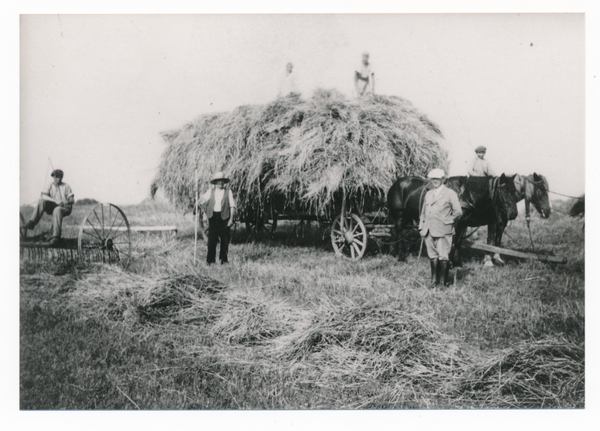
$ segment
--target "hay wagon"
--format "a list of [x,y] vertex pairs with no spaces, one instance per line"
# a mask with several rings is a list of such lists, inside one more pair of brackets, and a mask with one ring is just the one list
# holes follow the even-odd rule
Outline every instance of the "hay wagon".
[[[21,257],[32,259],[49,259],[83,261],[87,262],[94,261],[117,264],[125,269],[129,264],[132,256],[131,235],[131,229],[125,213],[116,205],[109,203],[100,203],[91,208],[79,225],[77,232],[77,237],[63,237],[57,244],[49,244],[47,234],[43,233],[29,238],[27,231],[24,227],[25,221],[22,214],[20,214],[20,247]],[[73,229],[63,228],[63,234],[68,235]]]
[[275,231],[279,220],[300,221],[298,228],[304,228],[304,222],[316,221],[328,230],[334,252],[338,255],[358,260],[363,257],[367,249],[369,241],[375,238],[386,238],[390,236],[390,230],[393,226],[388,216],[385,195],[382,191],[371,190],[361,196],[348,197],[345,188],[337,194],[330,205],[323,211],[319,212],[314,209],[295,200],[290,201],[283,196],[270,196],[265,200],[242,211],[237,219],[246,225],[246,230],[253,234],[264,232],[272,235]]

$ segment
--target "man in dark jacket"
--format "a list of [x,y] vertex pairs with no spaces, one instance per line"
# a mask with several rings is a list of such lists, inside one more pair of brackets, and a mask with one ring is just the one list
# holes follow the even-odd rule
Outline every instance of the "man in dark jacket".
[[210,181],[216,187],[212,187],[200,197],[200,205],[206,204],[205,211],[209,220],[207,264],[210,265],[215,263],[216,255],[216,247],[220,238],[220,246],[219,259],[222,265],[228,262],[228,249],[230,238],[230,228],[233,224],[236,206],[232,191],[224,186],[231,181],[221,172],[217,172]]

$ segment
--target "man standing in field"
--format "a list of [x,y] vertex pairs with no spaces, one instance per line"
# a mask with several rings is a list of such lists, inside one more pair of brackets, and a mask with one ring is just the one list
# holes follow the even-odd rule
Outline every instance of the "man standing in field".
[[375,83],[374,72],[371,65],[369,61],[369,53],[365,51],[362,55],[362,61],[360,65],[356,68],[354,76],[354,81],[356,96],[359,97],[363,96],[368,93],[375,94]]
[[216,248],[218,240],[220,240],[220,248],[219,259],[222,264],[228,263],[228,249],[230,238],[230,228],[233,224],[236,205],[231,189],[224,187],[230,180],[224,176],[223,172],[217,172],[210,181],[216,187],[212,187],[200,197],[200,205],[206,204],[205,211],[207,215],[209,223],[208,232],[208,243],[207,264],[210,265],[216,262]]
[[442,169],[434,169],[428,173],[433,188],[426,193],[420,216],[419,231],[425,242],[431,266],[431,282],[434,287],[440,284],[440,277],[443,285],[447,285],[447,281],[449,269],[449,254],[451,249],[454,232],[454,221],[463,214],[457,194],[452,190],[443,185],[445,174]]
[[63,217],[70,215],[74,201],[74,195],[69,185],[62,182],[64,175],[63,170],[57,169],[52,172],[53,181],[46,191],[42,192],[41,196],[32,214],[30,219],[25,226],[26,229],[33,230],[45,212],[53,217],[52,237],[49,244],[54,245],[59,242],[61,235],[62,221]]
[[279,84],[278,97],[284,97],[290,94],[298,93],[298,91],[295,76],[292,72],[293,72],[293,65],[290,61],[286,66],[286,71]]
[[475,150],[477,156],[472,160],[468,170],[468,176],[496,176],[492,170],[488,161],[484,159],[486,152],[486,147],[482,146],[478,146]]

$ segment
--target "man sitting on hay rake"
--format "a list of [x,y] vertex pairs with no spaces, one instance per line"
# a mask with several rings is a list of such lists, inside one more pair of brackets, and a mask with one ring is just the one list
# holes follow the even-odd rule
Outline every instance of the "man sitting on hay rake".
[[45,212],[53,217],[53,223],[50,244],[54,245],[59,242],[61,235],[62,221],[63,217],[70,215],[74,201],[74,195],[69,185],[62,182],[64,175],[63,170],[57,169],[50,173],[54,180],[46,191],[42,192],[41,197],[38,201],[37,205],[32,214],[30,219],[25,226],[26,229],[33,230]]

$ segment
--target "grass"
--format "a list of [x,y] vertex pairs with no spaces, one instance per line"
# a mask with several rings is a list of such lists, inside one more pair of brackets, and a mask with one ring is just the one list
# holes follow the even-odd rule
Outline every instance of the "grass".
[[[505,267],[483,268],[480,253],[467,254],[455,285],[434,290],[426,287],[429,269],[423,256],[417,267],[416,251],[404,264],[375,247],[358,263],[335,257],[321,229],[313,222],[303,238],[296,235],[294,222],[283,223],[273,239],[249,242],[244,227],[234,229],[229,266],[205,266],[206,243],[198,242],[198,261],[194,263],[194,232],[192,216],[179,214],[166,203],[150,201],[123,208],[132,225],[175,224],[179,228],[177,236],[134,233],[134,260],[126,272],[112,265],[20,260],[20,409],[175,409],[409,409],[584,408],[585,292],[584,279],[585,263],[583,222],[566,216],[567,206],[555,201],[551,219],[532,218],[533,247],[522,215],[507,230],[504,247],[567,256],[569,263],[562,265],[506,258]],[[78,205],[65,222],[75,227],[91,207]],[[48,229],[46,217],[37,230]]]

